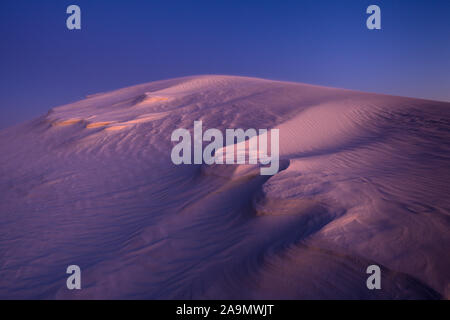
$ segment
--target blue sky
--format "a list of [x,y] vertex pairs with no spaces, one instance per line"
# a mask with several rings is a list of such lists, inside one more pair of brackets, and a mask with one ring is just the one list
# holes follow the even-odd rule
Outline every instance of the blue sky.
[[[0,72],[0,128],[29,119],[44,113],[52,107],[80,99],[89,94],[160,79],[199,74],[221,74],[242,75],[301,82],[390,94],[450,101],[450,0],[400,0],[378,1],[350,0],[267,1],[231,0],[159,1],[65,0],[1,0],[0,5]],[[70,31],[66,28],[66,8],[71,4],[80,5],[82,13],[82,30]],[[366,9],[371,3],[381,7],[382,30],[369,31],[366,27]]]

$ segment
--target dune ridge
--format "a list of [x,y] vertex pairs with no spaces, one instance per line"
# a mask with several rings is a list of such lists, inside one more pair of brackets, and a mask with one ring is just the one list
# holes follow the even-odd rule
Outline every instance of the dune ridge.
[[[244,77],[207,75],[158,81],[94,95],[80,101],[52,109],[47,114],[23,124],[0,131],[0,298],[77,299],[81,298],[196,299],[334,299],[450,299],[450,293],[450,186],[450,103],[374,94],[302,84]],[[178,128],[192,129],[196,120],[202,120],[204,128],[278,128],[280,133],[280,170],[275,176],[260,176],[258,165],[173,165],[170,159],[172,131]],[[82,268],[82,291],[67,291],[65,268],[75,263]],[[369,291],[366,287],[366,267],[372,263],[382,267],[382,290]]]

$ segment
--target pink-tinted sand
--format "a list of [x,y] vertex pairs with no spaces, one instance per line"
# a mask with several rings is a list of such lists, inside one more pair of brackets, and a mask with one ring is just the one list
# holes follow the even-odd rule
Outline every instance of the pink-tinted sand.
[[[405,98],[259,79],[227,76],[197,76],[155,82],[91,96],[82,101],[52,109],[48,114],[26,123],[0,131],[0,298],[90,298],[207,299],[398,298],[450,298],[450,103]],[[273,176],[260,176],[258,166],[236,165],[174,165],[171,161],[171,132],[178,127],[192,130],[194,120],[202,120],[204,128],[278,128],[280,133],[280,159],[283,170]],[[82,268],[82,291],[69,291],[66,287],[66,267],[73,263]],[[373,263],[382,267],[382,290],[367,290],[365,269]]]

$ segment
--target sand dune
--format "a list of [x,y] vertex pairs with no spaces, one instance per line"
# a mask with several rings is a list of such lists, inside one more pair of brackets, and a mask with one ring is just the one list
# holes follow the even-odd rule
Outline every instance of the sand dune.
[[[52,109],[46,115],[0,132],[0,298],[125,298],[248,299],[349,298],[353,299],[450,298],[450,165],[450,103],[373,94],[301,84],[231,76],[196,76],[155,82],[90,96],[84,100]],[[173,165],[170,158],[172,131],[178,128],[192,129],[196,120],[202,120],[205,128],[278,128],[280,133],[280,172],[273,176],[261,176],[257,165]],[[66,266],[77,263],[82,269],[82,291],[66,290]],[[372,263],[382,267],[382,290],[367,290],[365,268]]]

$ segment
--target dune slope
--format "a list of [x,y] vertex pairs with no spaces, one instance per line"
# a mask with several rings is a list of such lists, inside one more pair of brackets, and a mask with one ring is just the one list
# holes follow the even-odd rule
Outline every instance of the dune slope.
[[[425,298],[450,298],[450,165],[450,103],[380,95],[300,84],[230,76],[195,76],[155,82],[91,96],[81,101],[52,109],[46,115],[0,132],[0,298],[57,298],[236,299],[259,299],[344,298],[356,299]],[[204,128],[278,128],[280,132],[280,157],[283,170],[272,176],[260,176],[258,168],[244,165],[173,165],[170,158],[172,131],[179,128],[193,129],[194,120],[202,120]],[[82,290],[69,291],[66,287],[66,267],[73,263],[82,268]],[[377,263],[382,269],[382,290],[367,290],[366,267]]]

